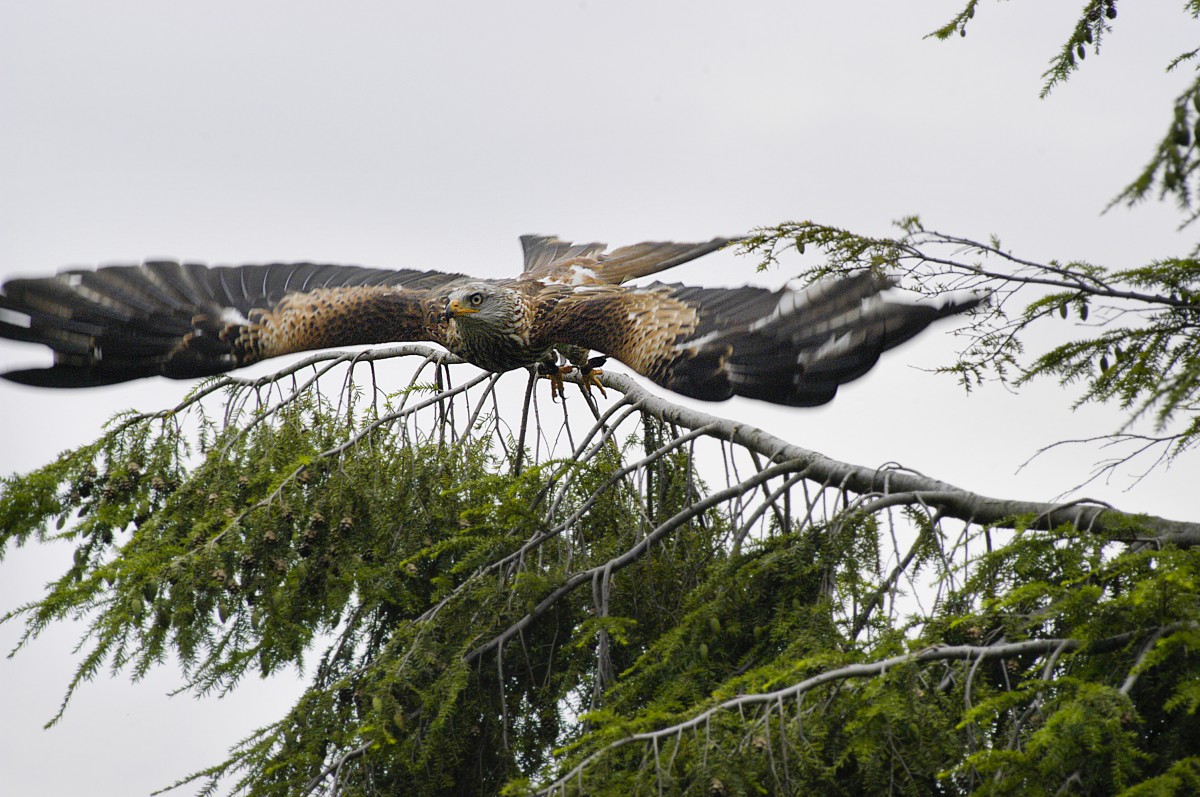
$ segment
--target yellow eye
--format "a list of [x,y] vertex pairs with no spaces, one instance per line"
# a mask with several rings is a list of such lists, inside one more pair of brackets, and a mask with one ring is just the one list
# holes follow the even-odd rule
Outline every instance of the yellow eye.
[[475,293],[470,296],[468,300],[471,305],[477,307],[481,305],[483,301],[483,297],[482,293]]

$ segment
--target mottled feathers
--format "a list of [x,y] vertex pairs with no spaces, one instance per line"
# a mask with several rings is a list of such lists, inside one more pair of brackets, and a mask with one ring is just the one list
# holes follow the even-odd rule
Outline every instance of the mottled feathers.
[[0,294],[0,337],[45,344],[56,353],[53,367],[5,372],[4,378],[34,386],[79,387],[109,384],[154,375],[188,378],[220,373],[272,357],[319,348],[398,341],[436,342],[485,369],[500,371],[554,361],[559,352],[576,360],[593,350],[611,356],[664,387],[695,398],[718,401],[737,394],[781,404],[808,406],[830,401],[839,385],[865,374],[884,351],[912,337],[936,319],[973,308],[981,299],[975,295],[932,305],[889,301],[880,294],[894,285],[886,279],[866,273],[795,290],[695,288],[677,284],[625,285],[719,249],[731,241],[719,238],[703,243],[641,243],[606,252],[604,243],[574,244],[543,236],[523,236],[524,272],[514,280],[480,280],[457,274],[303,263],[211,268],[165,261],[65,271],[53,277],[10,280]]

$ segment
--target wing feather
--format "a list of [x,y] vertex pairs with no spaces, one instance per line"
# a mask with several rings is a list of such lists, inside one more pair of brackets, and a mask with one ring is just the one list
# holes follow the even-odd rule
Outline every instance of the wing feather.
[[603,352],[666,388],[700,400],[721,400],[737,395],[793,406],[813,406],[831,401],[840,385],[859,378],[872,368],[883,352],[904,342],[940,318],[970,310],[986,299],[977,295],[952,297],[939,304],[915,304],[887,300],[879,295],[895,283],[866,273],[842,279],[817,283],[802,291],[787,289],[775,292],[757,288],[716,289],[658,284],[637,288],[616,287],[549,288],[539,297],[538,336],[547,345],[572,345]]
[[536,280],[544,279],[555,270],[555,266],[564,261],[581,257],[586,258],[594,258],[602,253],[608,246],[604,243],[574,244],[560,239],[555,236],[525,235],[520,237],[524,258],[524,272],[520,278]]
[[717,238],[701,243],[646,242],[623,247],[604,254],[606,244],[598,243],[575,245],[552,236],[525,235],[521,239],[525,255],[525,271],[519,279],[553,282],[570,285],[589,284],[620,284],[636,278],[650,275],[687,262],[721,248],[738,239]]
[[73,269],[48,278],[9,280],[0,295],[0,337],[46,345],[56,353],[54,367],[7,372],[4,378],[36,386],[75,387],[108,384],[153,375],[187,378],[219,373],[274,356],[313,349],[399,340],[441,340],[441,326],[430,318],[427,305],[432,293],[463,279],[462,275],[410,270],[386,270],[312,263],[207,267],[193,263],[150,261],[138,266],[119,265],[90,270]]
[[617,284],[664,271],[720,249],[737,240],[728,238],[715,238],[708,241],[699,243],[647,242],[619,248],[600,257],[598,267],[598,274],[604,281]]

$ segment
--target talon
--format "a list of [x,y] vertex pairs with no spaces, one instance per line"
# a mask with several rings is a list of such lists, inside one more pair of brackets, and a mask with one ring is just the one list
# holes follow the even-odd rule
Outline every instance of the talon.
[[561,369],[547,375],[551,385],[551,399],[555,404],[560,396],[565,403],[565,388]]
[[604,398],[608,397],[605,389],[599,379],[603,372],[599,367],[596,367],[591,364],[594,360],[601,360],[602,363],[604,358],[592,358],[588,365],[580,367],[581,383],[582,389],[586,392],[590,392],[591,387],[597,387]]
[[597,356],[589,359],[585,364],[577,365],[563,363],[559,365],[549,361],[540,363],[537,368],[538,374],[548,379],[551,384],[551,399],[556,402],[560,397],[565,401],[565,390],[564,377],[578,370],[580,375],[580,386],[584,392],[590,394],[592,387],[598,388],[603,397],[607,398],[607,391],[598,379],[603,373],[599,368],[608,360],[605,356]]
[[565,388],[563,378],[564,375],[569,373],[573,370],[573,366],[560,366],[547,363],[542,363],[538,368],[539,373],[550,381],[551,385],[551,398],[554,403],[560,396],[565,402]]

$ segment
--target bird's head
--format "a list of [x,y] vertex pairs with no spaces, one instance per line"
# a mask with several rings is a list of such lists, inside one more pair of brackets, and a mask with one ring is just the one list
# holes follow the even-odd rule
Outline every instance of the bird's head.
[[490,326],[498,326],[506,322],[512,314],[510,303],[505,300],[504,291],[489,283],[469,283],[454,289],[448,296],[445,308],[445,319],[455,319],[469,327]]

